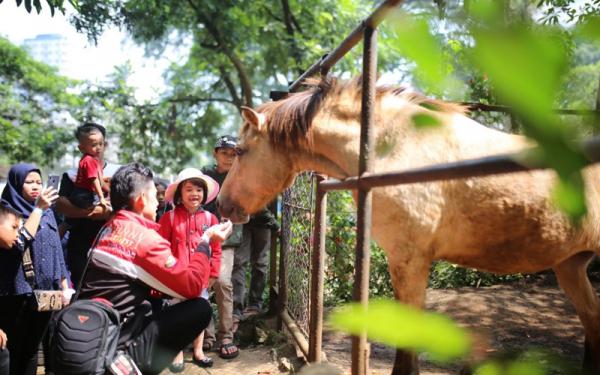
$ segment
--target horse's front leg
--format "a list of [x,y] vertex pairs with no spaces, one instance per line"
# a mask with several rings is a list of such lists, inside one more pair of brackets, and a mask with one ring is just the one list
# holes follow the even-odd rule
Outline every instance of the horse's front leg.
[[[402,303],[411,305],[419,309],[423,308],[431,261],[431,257],[427,256],[422,252],[416,249],[409,251],[405,248],[398,248],[393,256],[389,256],[389,267],[395,296],[398,301]],[[415,375],[419,373],[418,359],[416,353],[403,350],[397,350],[392,375]]]

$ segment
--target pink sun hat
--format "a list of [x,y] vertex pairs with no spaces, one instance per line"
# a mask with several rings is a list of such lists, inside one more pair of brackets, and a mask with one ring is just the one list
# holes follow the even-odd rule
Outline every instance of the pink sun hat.
[[205,182],[207,187],[206,198],[204,204],[208,203],[215,199],[218,194],[219,190],[219,185],[215,180],[208,176],[204,174],[199,170],[195,168],[184,168],[178,175],[176,180],[167,187],[165,194],[165,201],[173,202],[175,192],[180,183],[186,180],[191,179],[199,179]]

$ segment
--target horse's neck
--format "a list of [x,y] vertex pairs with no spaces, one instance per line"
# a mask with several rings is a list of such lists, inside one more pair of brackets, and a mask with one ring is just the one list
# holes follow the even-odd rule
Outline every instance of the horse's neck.
[[346,125],[333,123],[325,124],[313,124],[312,134],[313,140],[312,148],[309,150],[304,150],[296,160],[296,170],[301,171],[310,170],[318,172],[334,178],[343,179],[348,177],[357,175],[358,171],[358,139],[360,136],[359,129],[353,129],[350,125]]
[[[376,124],[372,131],[375,132],[377,156],[379,169],[387,169],[392,166],[397,169],[411,168],[478,157],[494,154],[517,151],[527,146],[523,138],[499,132],[485,127],[461,115],[452,115],[444,116],[445,123],[438,128],[423,131],[414,128],[406,114],[400,111],[386,115],[386,120]],[[313,142],[312,149],[303,151],[296,160],[297,171],[312,170],[339,179],[358,175],[358,169],[360,129],[356,120],[352,122],[344,122],[333,119],[318,118],[313,123],[312,134]],[[392,150],[386,154],[385,148]]]

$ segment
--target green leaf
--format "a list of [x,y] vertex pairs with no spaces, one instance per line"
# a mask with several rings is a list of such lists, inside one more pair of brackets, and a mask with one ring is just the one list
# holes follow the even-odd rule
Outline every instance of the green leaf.
[[334,18],[333,17],[331,13],[327,12],[321,12],[319,15],[319,22],[323,24],[327,24],[333,21]]
[[428,114],[422,113],[418,113],[414,115],[411,117],[415,127],[419,129],[438,127],[440,124],[441,126],[441,121],[436,117]]
[[31,13],[32,7],[31,0],[25,0],[25,7],[28,13]]
[[40,14],[42,7],[40,1],[41,0],[33,0],[33,4],[36,9],[36,11],[39,15]]
[[430,353],[432,359],[439,361],[446,361],[464,356],[469,352],[471,344],[469,336],[465,330],[459,327],[448,318],[440,314],[423,312],[412,307],[388,300],[377,300],[369,302],[368,309],[359,304],[350,304],[332,314],[330,320],[335,328],[357,335],[365,332],[369,338],[397,348],[408,349]]
[[583,179],[579,171],[574,177],[568,180],[561,180],[555,185],[552,196],[554,201],[560,209],[566,213],[573,219],[577,221],[585,215],[587,211],[586,206]]
[[[489,76],[499,95],[519,112],[537,122],[543,123],[554,104],[555,93],[560,89],[560,76],[565,69],[567,60],[565,47],[560,41],[557,34],[553,32],[535,32],[523,27],[515,27],[507,30],[497,29],[493,31],[479,29],[473,31],[476,43],[474,58],[476,65]],[[547,127],[551,124],[543,124]]]
[[440,44],[436,38],[431,34],[426,19],[422,18],[416,18],[403,13],[397,13],[392,20],[395,29],[396,37],[394,44],[398,51],[403,55],[417,64],[417,68],[416,75],[428,85],[438,92],[443,92],[443,84],[446,80],[446,76],[444,67],[442,63],[442,49]]
[[576,33],[582,37],[594,43],[598,46],[600,46],[600,16],[591,17],[586,20],[583,24],[578,25],[576,29]]
[[475,18],[478,19],[484,23],[496,23],[499,18],[502,14],[502,6],[501,2],[493,0],[474,0],[470,2],[469,9],[470,15]]

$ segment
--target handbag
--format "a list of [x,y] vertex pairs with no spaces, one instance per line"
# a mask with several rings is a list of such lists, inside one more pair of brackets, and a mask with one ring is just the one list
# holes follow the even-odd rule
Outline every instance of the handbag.
[[33,297],[31,300],[31,306],[34,311],[52,311],[61,310],[63,307],[62,291],[58,290],[43,290],[35,288],[35,273],[30,250],[30,244],[27,244],[23,253],[23,266],[25,277],[33,291]]

